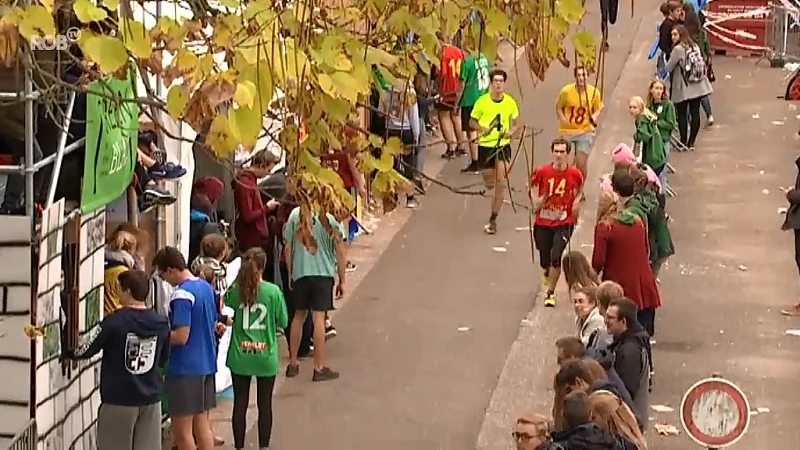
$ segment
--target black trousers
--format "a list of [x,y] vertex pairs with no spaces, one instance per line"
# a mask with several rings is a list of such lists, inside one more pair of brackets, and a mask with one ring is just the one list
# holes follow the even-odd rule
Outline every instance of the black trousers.
[[798,270],[800,273],[800,230],[796,229],[792,231],[794,232],[795,259]]
[[[232,378],[234,397],[232,417],[232,429],[234,437],[234,448],[241,449],[245,447],[245,435],[247,428],[246,415],[249,404],[249,397],[252,377],[232,373]],[[258,421],[258,440],[260,448],[267,448],[270,444],[273,420],[272,399],[276,376],[269,377],[256,377]]]
[[675,104],[677,113],[677,119],[681,143],[688,147],[694,147],[700,128],[700,119],[701,97],[680,102]]
[[[289,281],[288,267],[281,262],[280,267],[285,304],[286,302],[288,320],[287,326],[284,330],[284,334],[287,341],[287,345],[290,345],[290,338],[292,330],[292,324],[296,309],[296,303],[294,299],[294,291],[287,288]],[[298,356],[304,356],[309,354],[312,343],[313,331],[313,327],[312,314],[307,314],[301,331],[302,335],[298,352]]]

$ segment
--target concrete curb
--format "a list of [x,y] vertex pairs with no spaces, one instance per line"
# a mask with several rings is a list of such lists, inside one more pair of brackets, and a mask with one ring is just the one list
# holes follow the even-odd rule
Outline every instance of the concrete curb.
[[[544,312],[537,306],[521,322],[519,335],[510,350],[485,415],[476,443],[476,450],[505,450],[515,445],[509,431],[518,413],[533,411],[548,414],[551,400],[547,392],[552,390],[551,379],[548,375],[555,366],[555,353],[552,349],[552,342],[542,341],[542,337],[567,333],[572,321],[572,310],[548,310]],[[599,177],[611,169],[610,151],[620,142],[632,143],[633,123],[628,111],[629,96],[644,94],[652,74],[652,63],[646,59],[652,43],[653,24],[661,18],[658,11],[654,10],[644,16],[637,29],[619,80],[613,92],[606,92],[604,116],[596,136],[594,150],[590,159],[586,190],[587,200],[582,219],[570,241],[570,248],[591,248],[593,244],[593,227],[599,193]]]

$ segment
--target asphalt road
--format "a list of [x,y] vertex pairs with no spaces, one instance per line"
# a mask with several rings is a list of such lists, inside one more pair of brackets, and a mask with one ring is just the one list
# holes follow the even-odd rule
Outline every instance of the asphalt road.
[[[422,207],[414,213],[334,319],[340,335],[328,345],[329,364],[343,376],[331,383],[311,384],[311,361],[303,362],[300,377],[284,382],[275,394],[273,448],[299,450],[322,448],[334,450],[385,449],[474,449],[484,416],[509,351],[518,334],[520,321],[531,311],[538,288],[540,269],[532,264],[528,232],[514,230],[528,225],[528,213],[506,207],[498,220],[499,232],[496,236],[484,236],[482,228],[489,216],[489,199],[457,195],[435,186],[421,199]],[[550,68],[546,81],[533,88],[523,57],[519,62],[520,81],[510,81],[510,90],[520,101],[523,124],[546,130],[537,137],[536,161],[539,165],[547,161],[547,143],[556,136],[556,120],[552,105],[560,88],[572,80],[571,71],[560,66]],[[605,96],[612,95],[642,16],[632,19],[625,4],[613,29],[606,61]],[[449,163],[440,174],[440,181],[456,186],[478,182],[478,176],[458,173],[466,160]],[[521,191],[514,196],[524,202],[525,173],[523,156],[512,174],[512,185]],[[555,335],[541,336],[541,348],[529,348],[533,366],[540,351],[550,352]],[[599,12],[593,2],[584,21],[588,29],[599,32]],[[495,252],[492,247],[505,247],[508,252]],[[247,441],[253,445],[255,434],[252,430]],[[558,310],[567,312],[565,299]]]

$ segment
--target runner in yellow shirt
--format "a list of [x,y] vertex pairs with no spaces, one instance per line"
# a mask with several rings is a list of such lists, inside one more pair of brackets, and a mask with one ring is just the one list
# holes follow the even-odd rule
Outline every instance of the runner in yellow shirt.
[[564,86],[560,92],[556,102],[556,110],[559,121],[559,132],[562,137],[572,144],[575,150],[575,166],[582,172],[585,178],[588,168],[588,158],[593,146],[594,131],[597,125],[599,115],[603,107],[602,95],[596,87],[587,83],[588,74],[584,67],[579,66],[574,69],[575,82]]

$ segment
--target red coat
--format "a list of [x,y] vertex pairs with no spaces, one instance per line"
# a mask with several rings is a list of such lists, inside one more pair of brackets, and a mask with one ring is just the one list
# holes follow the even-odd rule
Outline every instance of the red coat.
[[632,225],[623,224],[613,219],[610,223],[598,223],[595,228],[594,245],[592,260],[592,266],[596,272],[602,274],[602,280],[611,280],[621,285],[626,296],[636,303],[639,309],[658,308],[661,304],[656,282],[650,266],[648,254],[648,238],[646,230],[641,221],[637,219]]

